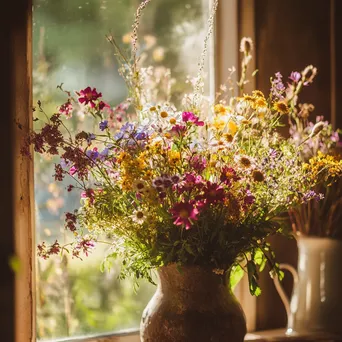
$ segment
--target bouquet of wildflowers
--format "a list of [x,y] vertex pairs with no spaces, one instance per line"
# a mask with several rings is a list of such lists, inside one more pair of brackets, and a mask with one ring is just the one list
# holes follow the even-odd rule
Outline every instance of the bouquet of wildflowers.
[[309,177],[315,185],[314,189],[322,200],[320,201],[314,201],[306,203],[295,209],[290,210],[290,215],[294,231],[299,234],[324,237],[342,238],[342,183],[341,179],[342,173],[342,162],[340,154],[338,152],[339,134],[340,130],[334,130],[329,122],[324,120],[324,116],[316,116],[314,121],[311,121],[312,112],[314,111],[314,105],[306,103],[302,104],[298,102],[298,95],[304,86],[308,86],[313,80],[316,75],[317,71],[313,66],[308,66],[301,73],[297,72],[292,72],[290,76],[288,85],[283,87],[283,96],[291,108],[289,117],[290,139],[296,146],[302,146],[300,152],[302,160],[305,162],[304,168],[309,172]]
[[[139,7],[132,36],[132,56],[125,55],[115,41],[109,37],[122,64],[120,71],[126,81],[130,95],[126,102],[113,108],[105,101],[97,89],[90,87],[74,93],[65,91],[66,100],[42,125],[41,129],[32,132],[25,142],[21,153],[30,156],[30,145],[38,153],[59,157],[55,165],[55,181],[71,179],[68,191],[80,191],[80,207],[77,211],[66,213],[66,227],[76,239],[64,246],[57,241],[52,245],[40,244],[37,252],[44,258],[66,251],[77,257],[89,253],[96,244],[103,242],[109,245],[108,258],[119,256],[123,258],[122,277],[131,274],[138,278],[144,277],[152,281],[151,271],[168,264],[189,265],[200,265],[219,273],[234,271],[248,274],[251,294],[259,294],[258,273],[268,263],[272,272],[280,273],[267,240],[268,235],[284,232],[279,216],[291,209],[318,196],[312,189],[315,182],[309,176],[310,171],[301,158],[302,144],[295,145],[293,140],[282,137],[277,130],[283,117],[293,110],[283,96],[282,84],[278,74],[273,80],[271,92],[266,95],[256,89],[250,94],[243,94],[246,70],[251,55],[252,41],[246,38],[242,40],[243,70],[239,83],[240,96],[234,95],[231,78],[222,88],[215,101],[211,103],[203,95],[202,73],[206,48],[213,25],[213,14],[209,20],[209,30],[198,76],[193,80],[194,90],[185,96],[179,109],[167,100],[160,102],[154,92],[146,89],[146,83],[152,70],[141,68],[137,54],[137,28],[142,10],[149,1],[145,1]],[[67,119],[79,111],[96,123],[97,130],[72,132],[67,126]],[[127,113],[133,113],[135,120],[125,121],[120,119]],[[40,102],[39,111],[45,114]],[[172,79],[167,75],[166,82]]]

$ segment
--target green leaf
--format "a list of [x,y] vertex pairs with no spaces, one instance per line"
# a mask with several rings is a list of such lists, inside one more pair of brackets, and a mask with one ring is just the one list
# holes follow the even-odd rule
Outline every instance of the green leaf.
[[247,264],[248,276],[250,293],[253,295],[258,296],[261,294],[261,290],[258,283],[258,277],[257,268],[255,263],[253,260],[249,260]]
[[237,265],[235,266],[233,266],[233,267],[230,274],[230,286],[233,291],[243,277],[245,272],[241,265]]
[[263,250],[258,249],[255,254],[254,258],[254,262],[259,266],[259,272],[262,272],[264,269],[267,263],[267,259],[262,251]]
[[186,244],[185,243],[184,247],[187,252],[192,255],[195,256],[195,254],[190,245]]

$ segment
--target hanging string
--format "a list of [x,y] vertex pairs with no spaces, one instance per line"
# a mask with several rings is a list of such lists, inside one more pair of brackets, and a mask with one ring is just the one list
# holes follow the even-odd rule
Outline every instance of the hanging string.
[[219,0],[214,0],[208,21],[208,31],[205,38],[204,42],[204,46],[198,65],[199,68],[194,89],[194,105],[195,109],[200,107],[201,98],[203,95],[203,89],[202,85],[203,81],[203,73],[205,64],[205,60],[208,50],[209,41],[213,32],[214,28],[215,18],[219,2]]

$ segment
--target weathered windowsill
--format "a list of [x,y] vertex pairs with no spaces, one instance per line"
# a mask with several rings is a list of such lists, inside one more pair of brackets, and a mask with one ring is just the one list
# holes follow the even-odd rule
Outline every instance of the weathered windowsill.
[[[264,342],[271,342],[293,341],[293,342],[300,341],[311,341],[334,342],[341,341],[342,338],[330,335],[324,334],[318,334],[294,336],[286,336],[284,328],[279,330],[274,330],[259,332],[251,333],[247,334],[245,341]],[[139,333],[137,330],[132,330],[130,331],[113,334],[106,334],[99,336],[94,336],[60,339],[52,342],[140,342]]]

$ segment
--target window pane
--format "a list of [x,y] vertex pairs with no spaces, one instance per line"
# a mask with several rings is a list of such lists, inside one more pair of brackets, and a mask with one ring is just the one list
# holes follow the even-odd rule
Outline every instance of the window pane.
[[[128,50],[130,33],[134,13],[140,0],[34,0],[33,23],[33,33],[34,69],[33,73],[34,93],[34,102],[41,101],[45,112],[50,116],[63,101],[65,97],[55,86],[62,84],[64,89],[72,91],[83,89],[89,85],[95,87],[103,93],[105,99],[114,107],[126,97],[126,89],[123,81],[117,72],[117,67],[112,47],[106,40],[105,35],[112,35]],[[121,262],[114,264],[110,272],[101,272],[99,266],[106,252],[105,246],[83,261],[66,256],[37,261],[37,339],[47,339],[122,330],[129,328],[138,328],[142,311],[155,290],[153,286],[143,282],[135,294],[132,280],[117,281]],[[188,90],[185,81],[187,75],[196,76],[198,58],[201,54],[208,16],[208,0],[164,0],[152,2],[145,11],[140,31],[140,46],[145,51],[142,57],[146,65],[152,64],[157,67],[157,72],[162,73],[169,67],[177,80],[172,89],[172,100],[177,104],[182,93]],[[37,243],[44,241],[51,244],[57,239],[67,243],[70,237],[64,228],[64,214],[78,207],[79,194],[66,192],[67,183],[55,183],[52,176],[54,160],[43,156],[35,156],[35,182]],[[91,129],[90,124],[80,115],[75,115],[68,123],[71,130]],[[37,107],[34,115],[43,119],[44,115]]]

